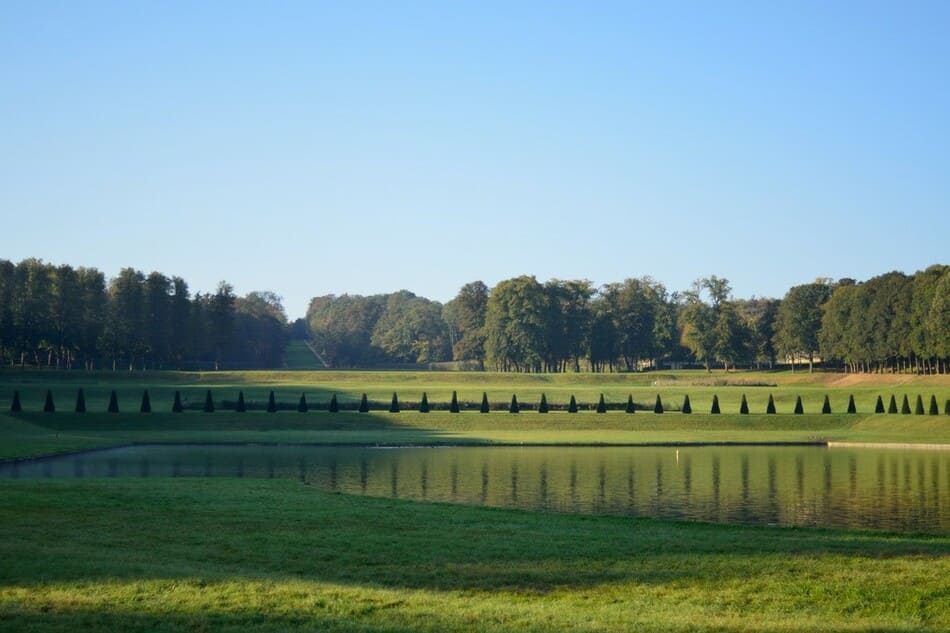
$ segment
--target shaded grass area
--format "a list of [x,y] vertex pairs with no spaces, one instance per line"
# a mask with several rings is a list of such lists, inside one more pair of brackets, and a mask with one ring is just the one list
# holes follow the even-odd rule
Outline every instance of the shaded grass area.
[[[859,376],[781,372],[751,372],[711,373],[691,371],[626,374],[501,374],[486,372],[247,371],[243,372],[105,372],[18,370],[0,369],[0,460],[133,442],[255,442],[377,444],[628,444],[722,442],[760,443],[833,441],[919,443],[950,443],[950,417],[942,412],[950,395],[950,376]],[[877,395],[915,402],[919,393],[929,406],[929,393],[940,402],[940,415],[872,415]],[[440,409],[424,416],[416,410],[423,391],[434,408],[447,406],[453,391],[457,391],[464,411],[456,416]],[[574,416],[558,410],[543,416],[533,410],[543,392],[552,406],[564,406],[574,394],[582,410]],[[7,414],[13,391],[19,391],[24,413]],[[371,414],[357,414],[353,410],[364,392],[371,401]],[[495,409],[488,416],[475,413],[485,391]],[[88,414],[72,414],[80,387],[84,392]],[[270,415],[263,411],[272,390],[283,410]],[[120,414],[105,414],[111,390],[117,391]],[[47,389],[51,390],[57,409],[53,414],[41,413]],[[187,412],[170,414],[175,391],[180,391]],[[399,394],[402,410],[399,414],[386,414],[393,391]],[[149,391],[153,414],[138,413],[144,389]],[[217,412],[208,415],[199,412],[210,389]],[[333,415],[324,410],[334,394],[346,411]],[[515,393],[524,409],[516,416],[504,411]],[[640,409],[631,416],[619,411],[631,395]],[[600,416],[592,411],[602,392],[610,411]],[[240,414],[233,412],[241,390],[250,411]],[[293,411],[303,393],[311,410],[303,415]],[[764,415],[769,394],[773,395],[779,414]],[[695,413],[687,416],[678,411],[687,394]],[[752,415],[738,415],[742,395],[746,395]],[[801,395],[806,415],[791,415],[797,397]],[[859,414],[844,414],[850,395],[854,396]],[[660,415],[651,413],[658,394],[667,411]],[[718,398],[723,415],[709,415],[714,395]],[[826,394],[834,414],[819,414]]]
[[950,538],[822,530],[733,527],[636,519],[546,514],[326,494],[289,480],[207,480],[1,481],[0,490],[0,629],[45,631],[104,630],[545,631],[549,630],[734,631],[937,631],[950,629]]
[[493,407],[506,407],[514,393],[525,408],[536,407],[543,392],[552,406],[565,407],[573,394],[583,409],[593,409],[603,392],[608,407],[622,407],[631,395],[641,409],[652,410],[657,394],[668,410],[678,410],[687,394],[696,413],[710,412],[713,395],[718,396],[723,414],[738,414],[742,394],[747,396],[751,413],[764,413],[770,393],[780,413],[792,413],[796,398],[801,395],[806,414],[819,413],[826,394],[834,412],[845,412],[849,397],[853,394],[860,414],[872,413],[878,394],[887,402],[892,394],[900,402],[906,394],[912,405],[919,394],[928,406],[931,394],[937,398],[941,413],[950,393],[950,375],[934,376],[889,375],[867,376],[781,372],[732,372],[728,374],[691,371],[614,374],[506,374],[489,372],[299,371],[189,372],[97,372],[41,370],[14,370],[0,369],[0,410],[7,410],[13,390],[20,390],[25,410],[41,411],[47,388],[52,390],[58,411],[72,411],[79,387],[86,392],[88,411],[106,411],[110,390],[116,389],[122,412],[138,411],[143,389],[149,389],[154,411],[170,411],[175,390],[180,391],[185,405],[200,408],[209,388],[217,405],[233,407],[239,391],[243,391],[249,407],[263,409],[272,389],[281,405],[293,408],[303,392],[312,408],[326,407],[334,393],[342,406],[355,408],[365,392],[376,410],[387,407],[395,391],[406,409],[416,407],[425,391],[432,406],[447,406],[454,390],[462,402],[476,409],[485,391]]
[[248,412],[120,414],[88,413],[45,413],[0,414],[0,460],[132,443],[181,442],[248,442],[370,445],[509,444],[619,445],[713,443],[809,443],[830,441],[950,444],[950,416],[857,415],[737,415],[625,413],[523,413],[515,415],[499,412],[487,414],[435,412],[427,414],[405,411],[397,414],[344,412],[276,413]]

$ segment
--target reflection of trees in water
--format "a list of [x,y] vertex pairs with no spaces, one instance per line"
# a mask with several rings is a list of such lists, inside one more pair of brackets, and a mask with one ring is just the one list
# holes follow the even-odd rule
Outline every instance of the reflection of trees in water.
[[128,450],[85,454],[53,459],[0,464],[0,477],[144,477],[161,476],[290,477],[325,489],[361,494],[529,508],[691,518],[716,521],[740,521],[811,525],[850,525],[886,529],[946,529],[950,522],[950,454],[812,449],[707,449],[690,447],[645,449],[396,449],[381,451],[344,448],[260,447],[137,447]]

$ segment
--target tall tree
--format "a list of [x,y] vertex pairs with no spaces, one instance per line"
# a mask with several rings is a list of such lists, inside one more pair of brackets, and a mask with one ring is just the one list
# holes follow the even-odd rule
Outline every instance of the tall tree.
[[820,279],[813,283],[793,287],[787,292],[778,309],[776,329],[776,345],[794,364],[795,358],[807,358],[809,365],[809,372],[812,372],[815,355],[819,352],[819,337],[822,315],[822,307],[832,294],[832,286],[828,280]]
[[455,331],[456,335],[453,341],[453,358],[460,361],[473,360],[483,364],[485,359],[485,323],[489,293],[488,287],[481,281],[475,281],[464,285],[452,301],[450,325]]
[[543,287],[533,276],[523,276],[500,282],[493,290],[489,299],[486,314],[486,353],[487,361],[501,371],[541,372],[547,354],[546,343],[549,329],[547,320],[549,315],[547,297]]

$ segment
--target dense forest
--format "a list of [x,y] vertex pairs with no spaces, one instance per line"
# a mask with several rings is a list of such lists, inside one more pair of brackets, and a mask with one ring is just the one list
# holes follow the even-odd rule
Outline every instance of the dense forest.
[[280,298],[271,292],[254,292],[238,298],[230,285],[222,281],[214,293],[191,295],[184,279],[126,268],[110,281],[96,268],[56,266],[29,258],[16,264],[0,259],[0,364],[96,369],[195,369],[280,367],[289,336],[309,337],[324,362],[331,367],[405,367],[453,361],[464,368],[520,372],[637,371],[659,367],[769,368],[790,363],[863,372],[950,373],[950,266],[935,265],[911,275],[893,271],[866,281],[821,279],[789,289],[783,298],[735,299],[728,280],[714,276],[699,279],[686,291],[672,292],[648,276],[597,287],[587,280],[552,280],[542,283],[527,275],[505,280],[490,288],[480,281],[468,283],[445,305],[404,290],[386,295],[321,296],[312,300],[305,320],[289,326]]
[[280,367],[288,333],[287,319],[279,298],[271,292],[253,292],[244,297],[236,297],[231,286],[223,281],[214,293],[191,295],[184,279],[153,272],[147,275],[128,267],[108,282],[102,272],[92,268],[51,265],[36,259],[27,259],[16,264],[0,259],[0,363],[76,368],[141,369],[247,367]]
[[745,367],[762,368],[787,363],[812,365],[819,359],[824,367],[866,372],[950,373],[950,266],[934,265],[911,276],[895,271],[865,281],[821,279],[789,289],[783,299],[733,297],[728,280],[713,276],[698,280],[686,291],[672,292],[648,276],[598,287],[586,280],[552,280],[542,283],[527,275],[505,280],[490,289],[480,280],[464,285],[455,298],[443,305],[406,291],[374,296],[326,296],[313,298],[306,318],[311,337],[327,363],[334,367],[364,367],[456,361],[467,367],[522,372],[605,371],[634,371],[663,366]]

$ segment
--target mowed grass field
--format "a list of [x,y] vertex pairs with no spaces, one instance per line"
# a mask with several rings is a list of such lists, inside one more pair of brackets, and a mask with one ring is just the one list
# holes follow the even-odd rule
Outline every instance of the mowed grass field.
[[[866,376],[773,372],[524,375],[520,374],[434,372],[213,372],[209,373],[37,372],[0,371],[0,459],[138,442],[194,442],[210,441],[353,444],[632,444],[718,442],[770,443],[839,441],[950,444],[950,417],[944,413],[950,390],[950,376]],[[914,411],[918,395],[924,401],[925,415],[873,414],[879,394],[887,405],[892,395],[900,406],[905,395]],[[73,414],[78,389],[83,388],[88,413]],[[13,391],[19,391],[24,413],[8,414]],[[453,415],[446,410],[454,390],[458,394],[463,413]],[[170,412],[176,390],[180,392],[186,411],[177,415]],[[148,389],[153,413],[139,414],[142,392]],[[544,416],[536,411],[542,392],[555,410]],[[116,390],[120,413],[105,413],[111,391]],[[369,414],[354,411],[363,392],[372,403]],[[52,390],[56,413],[42,412],[47,389]],[[271,390],[281,408],[276,414],[264,411]],[[488,415],[477,413],[484,392],[494,409]],[[201,411],[208,389],[216,406],[214,414]],[[334,394],[344,410],[333,415],[325,410]],[[423,392],[434,410],[427,415],[417,411]],[[239,391],[243,393],[249,412],[234,413]],[[623,407],[631,395],[639,408],[634,415],[623,413]],[[514,394],[523,410],[517,416],[506,412]],[[581,411],[572,415],[563,410],[573,394]],[[394,391],[402,408],[399,414],[387,413]],[[609,408],[605,415],[593,412],[602,393]],[[751,415],[738,415],[742,395],[746,395]],[[660,416],[651,411],[658,395],[667,411]],[[765,415],[769,395],[773,395],[778,414]],[[694,414],[684,415],[679,410],[688,394]],[[797,396],[802,398],[805,415],[792,415]],[[302,393],[310,409],[306,414],[295,411]],[[719,401],[722,415],[709,414],[714,395]],[[858,414],[845,414],[850,396],[854,397]],[[826,394],[833,410],[829,416],[820,413]],[[929,415],[931,396],[937,400],[939,415]]]
[[950,629],[950,539],[938,536],[722,526],[637,519],[537,513],[326,494],[289,480],[183,479],[0,482],[0,629],[12,631],[603,631],[945,631]]
[[[950,631],[950,535],[892,534],[847,530],[737,527],[641,519],[528,512],[329,494],[294,480],[212,479],[0,480],[0,630],[21,631],[757,631]],[[280,442],[381,444],[500,443],[588,444],[844,441],[950,444],[950,417],[942,413],[950,388],[948,377],[854,377],[816,374],[675,372],[671,374],[538,376],[415,372],[253,372],[123,374],[4,371],[0,373],[0,459],[138,442]],[[564,405],[573,393],[583,408],[579,414],[466,410],[456,415],[440,409],[426,415],[411,410],[425,390],[432,406],[447,404],[453,390],[473,407],[486,391],[493,405],[505,409],[514,392],[522,404],[536,404],[543,391],[552,405]],[[897,399],[936,396],[940,415],[873,415],[877,394]],[[364,391],[373,403],[372,412],[293,411],[302,392],[312,407],[324,406],[335,393],[343,406],[354,406]],[[650,410],[658,393],[669,411],[593,412],[601,392],[610,404],[623,405],[629,395]],[[288,409],[269,414],[262,410],[271,389]],[[228,410],[242,390],[252,410],[243,414]],[[84,388],[88,414],[72,413],[78,388]],[[180,415],[169,412],[176,389],[190,408]],[[105,413],[111,389],[119,394],[120,414]],[[19,391],[24,413],[7,413],[13,390]],[[153,414],[138,413],[143,388],[149,390]],[[41,412],[47,388],[53,391],[57,412]],[[212,390],[216,412],[200,412],[207,388]],[[393,391],[398,392],[403,411],[386,413]],[[768,393],[773,394],[779,414],[764,415]],[[675,411],[688,393],[695,413]],[[802,397],[806,415],[791,414],[796,396]],[[753,414],[737,414],[743,392]],[[860,413],[843,413],[852,393]],[[714,393],[724,414],[708,414]],[[819,414],[826,393],[835,413]]]

